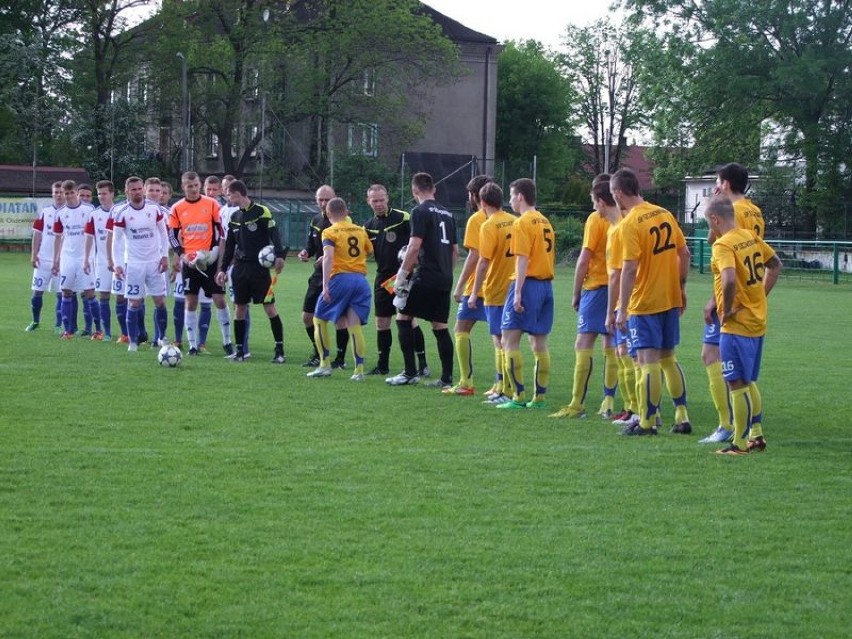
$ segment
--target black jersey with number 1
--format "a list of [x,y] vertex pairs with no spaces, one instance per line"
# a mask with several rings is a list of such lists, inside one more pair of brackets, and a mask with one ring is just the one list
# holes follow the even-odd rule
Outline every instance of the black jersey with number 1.
[[452,214],[434,200],[426,200],[411,211],[411,236],[421,238],[422,242],[419,255],[419,273],[417,278],[424,286],[438,290],[452,290],[454,271],[453,257],[454,247],[457,243],[456,226]]

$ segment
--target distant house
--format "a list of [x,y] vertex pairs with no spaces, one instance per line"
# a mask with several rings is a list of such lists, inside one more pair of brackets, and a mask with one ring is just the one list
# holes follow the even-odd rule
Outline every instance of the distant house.
[[[629,145],[622,148],[622,156],[621,168],[627,168],[633,171],[638,176],[640,188],[643,193],[648,193],[657,189],[653,182],[653,174],[654,166],[651,160],[646,156],[647,152],[653,147],[637,145]],[[584,145],[583,150],[588,158],[593,158],[593,149],[592,145]],[[591,165],[589,165],[587,170],[592,171]]]
[[[698,223],[706,219],[705,212],[708,201],[712,197],[716,183],[716,172],[712,171],[699,176],[687,176],[683,179],[685,183],[684,200],[684,222],[691,224]],[[756,175],[749,175],[749,181],[752,186],[761,179]]]
[[[437,24],[445,36],[459,47],[461,63],[468,71],[456,81],[431,88],[424,99],[418,97],[418,105],[430,104],[421,139],[402,147],[388,136],[383,136],[382,123],[372,120],[367,109],[361,122],[329,122],[326,140],[330,158],[354,153],[383,159],[388,165],[395,166],[404,158],[409,171],[430,171],[438,181],[450,175],[454,176],[439,184],[438,197],[447,204],[464,204],[467,198],[465,186],[474,169],[458,171],[467,163],[474,164],[476,172],[490,171],[495,153],[497,78],[497,59],[502,47],[495,38],[475,31],[422,3],[418,10]],[[301,188],[315,180],[316,176],[306,172],[305,158],[309,158],[315,125],[307,120],[286,125],[286,144],[274,142],[275,135],[267,133],[263,142],[264,153],[254,152],[244,167],[242,177],[248,178],[250,184],[257,184],[262,174],[261,156],[268,158],[275,154],[279,169],[276,185],[266,179],[266,190],[282,194],[284,189]],[[189,165],[202,175],[223,174],[225,170],[222,147],[215,133],[200,122],[192,122],[189,147]],[[145,150],[160,157],[171,157],[181,138],[181,116],[155,114],[146,137]],[[235,152],[241,140],[257,139],[265,108],[256,92],[243,97],[242,120],[235,129]],[[137,77],[129,78],[126,93],[128,99],[142,100],[146,94],[143,63]],[[381,78],[367,73],[364,80],[364,96],[381,95]],[[257,71],[247,64],[247,74],[256,81]]]

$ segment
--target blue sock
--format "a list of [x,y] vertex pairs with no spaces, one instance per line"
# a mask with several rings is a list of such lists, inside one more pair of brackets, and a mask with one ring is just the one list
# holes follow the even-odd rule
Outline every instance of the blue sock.
[[78,329],[78,321],[79,305],[78,301],[77,294],[72,292],[71,303],[72,305],[70,313],[70,324],[71,328],[70,332],[76,333]]
[[138,330],[140,335],[147,335],[147,332],[145,324],[145,315],[146,309],[144,299],[143,300],[140,307],[141,311],[140,315],[138,319]]
[[116,317],[120,326],[121,335],[128,336],[127,313],[128,306],[126,298],[124,302],[116,302],[115,307],[115,311]]
[[158,337],[157,339],[165,339],[167,327],[167,310],[164,303],[161,305],[155,307],[154,313],[155,321]]
[[247,306],[246,310],[245,323],[245,330],[243,344],[243,353],[250,353],[249,345],[250,323],[250,310]]
[[143,313],[141,307],[128,306],[127,311],[127,325],[129,334],[130,342],[134,344],[138,344],[139,332],[140,334],[139,320]]
[[62,323],[66,333],[73,333],[72,329],[73,327],[71,315],[74,309],[73,297],[64,297],[63,295],[61,304],[62,310]]
[[99,313],[100,315],[102,328],[106,336],[111,336],[111,311],[109,301],[109,299],[101,299],[99,302]]
[[90,309],[90,314],[92,318],[96,332],[101,332],[102,326],[101,324],[100,307],[99,303],[96,297],[93,297],[88,300],[88,304]]
[[40,322],[40,318],[41,312],[43,305],[43,295],[33,295],[31,299],[31,303],[33,322],[38,323]]
[[160,324],[158,320],[158,308],[156,304],[152,314],[153,323],[154,327],[154,343],[165,337],[161,332],[160,328]]
[[93,325],[93,318],[92,311],[90,303],[90,299],[81,294],[82,300],[83,309],[84,327],[85,331],[91,333]]
[[62,308],[62,296],[59,292],[56,297],[55,322],[55,327],[63,327]]
[[199,315],[199,338],[198,343],[199,345],[206,344],[207,337],[211,322],[212,316],[212,303],[201,303],[201,309]]
[[175,340],[181,343],[183,335],[185,312],[185,299],[175,299],[173,309],[173,319],[175,335]]

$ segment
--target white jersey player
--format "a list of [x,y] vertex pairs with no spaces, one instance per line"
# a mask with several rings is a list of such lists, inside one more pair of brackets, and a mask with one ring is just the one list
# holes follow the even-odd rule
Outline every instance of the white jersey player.
[[[167,313],[165,305],[166,283],[163,276],[168,266],[168,241],[164,215],[159,204],[145,199],[143,179],[133,176],[124,183],[128,202],[114,208],[112,233],[116,238],[111,244],[110,262],[117,277],[125,280],[125,296],[128,300],[127,325],[130,341],[128,349],[132,353],[138,350],[139,326],[139,316],[142,312],[142,304],[147,292],[152,296],[155,304],[155,318],[161,335],[166,333]],[[123,238],[125,247],[124,256],[116,256],[115,245]]]
[[[94,301],[94,278],[90,268],[84,265],[86,234],[94,234],[92,222],[93,207],[79,199],[76,183],[70,179],[62,183],[66,204],[57,212],[54,224],[55,241],[54,246],[53,274],[59,276],[62,293],[62,318],[64,329],[61,339],[71,339],[75,336],[72,329],[73,295],[79,291],[83,291],[83,303],[91,305]],[[91,315],[88,324],[85,328],[86,332],[91,333]]]
[[[32,311],[32,321],[25,329],[28,333],[35,330],[39,327],[43,301],[43,295],[45,291],[59,293],[59,278],[53,274],[54,226],[56,215],[65,203],[64,193],[62,187],[62,182],[55,182],[52,186],[52,194],[53,202],[42,209],[32,226],[33,231],[31,249],[31,262],[33,266],[31,307]],[[61,330],[61,315],[57,312],[56,330]],[[59,312],[59,298],[56,305]]]

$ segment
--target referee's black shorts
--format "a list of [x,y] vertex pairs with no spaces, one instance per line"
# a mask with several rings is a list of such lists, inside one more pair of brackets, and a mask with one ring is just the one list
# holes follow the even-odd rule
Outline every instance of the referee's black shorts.
[[308,281],[308,286],[303,303],[302,311],[305,313],[314,314],[317,302],[322,293],[322,272],[315,270]]
[[374,301],[374,313],[376,317],[390,317],[396,314],[397,310],[393,303],[394,296],[385,289],[382,285],[390,276],[377,274],[374,283],[373,299]]
[[426,287],[419,281],[415,281],[409,293],[405,307],[397,312],[428,321],[447,324],[449,318],[451,294],[450,290],[437,290]]
[[235,263],[231,275],[234,298],[234,303],[241,305],[267,303],[274,303],[274,296],[270,297],[271,279],[270,270],[261,266],[257,261],[239,261]]

